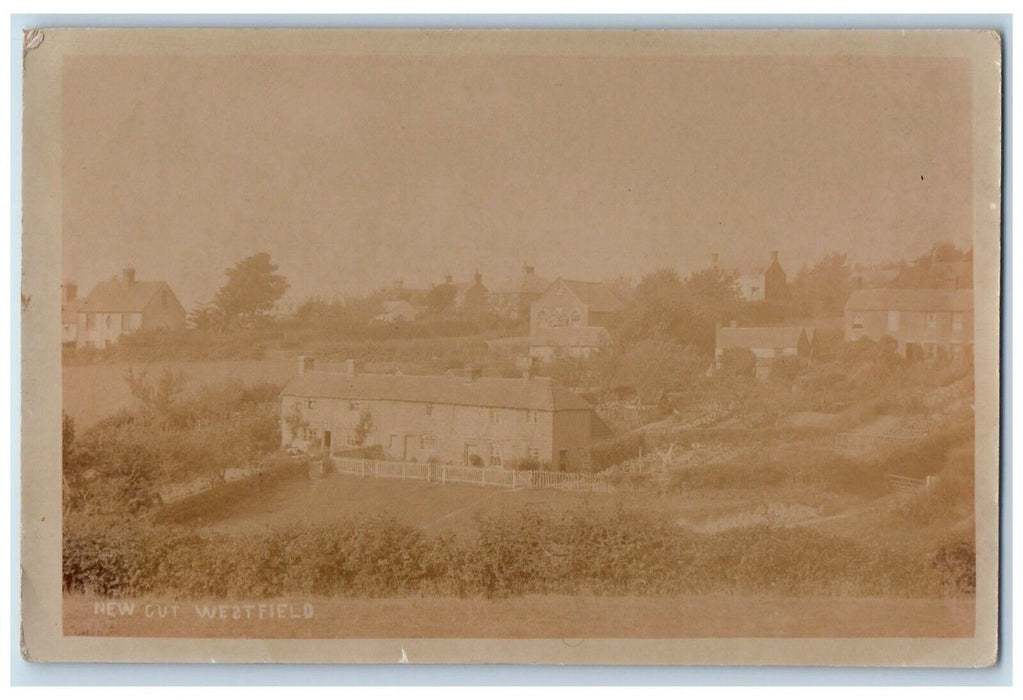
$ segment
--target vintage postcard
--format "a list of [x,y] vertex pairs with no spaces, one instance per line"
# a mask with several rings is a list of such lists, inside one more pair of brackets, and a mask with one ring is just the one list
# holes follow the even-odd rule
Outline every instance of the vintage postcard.
[[26,658],[43,661],[165,661],[984,666],[997,660],[1002,42],[995,31],[70,30],[39,28],[24,36],[22,644]]

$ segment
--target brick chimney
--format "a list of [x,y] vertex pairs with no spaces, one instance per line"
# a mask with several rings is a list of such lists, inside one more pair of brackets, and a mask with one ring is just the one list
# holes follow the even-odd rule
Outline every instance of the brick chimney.
[[719,254],[715,252],[711,253],[710,260],[710,264],[711,268],[717,268],[719,264]]
[[445,284],[449,285],[453,284],[453,275],[451,274],[447,274],[445,278]]
[[311,372],[314,370],[314,358],[310,356],[299,356],[298,360],[299,362],[299,375],[301,376]]
[[134,267],[129,265],[123,269],[123,276],[124,282],[129,286],[133,286],[136,280],[135,275],[135,271]]
[[477,271],[474,275],[474,283],[478,286],[482,284],[482,274]]
[[779,251],[775,250],[771,252],[772,263],[778,264],[779,260]]

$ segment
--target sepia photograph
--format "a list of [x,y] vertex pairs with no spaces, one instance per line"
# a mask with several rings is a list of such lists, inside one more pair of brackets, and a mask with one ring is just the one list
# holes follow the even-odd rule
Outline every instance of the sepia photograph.
[[723,31],[37,30],[25,35],[25,212],[23,296],[23,654],[41,660],[796,664],[984,666],[997,659],[998,570],[1001,44],[996,32]]

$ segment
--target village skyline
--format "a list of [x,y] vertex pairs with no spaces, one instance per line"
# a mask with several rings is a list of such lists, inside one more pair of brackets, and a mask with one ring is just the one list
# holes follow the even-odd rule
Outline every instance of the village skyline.
[[791,273],[833,251],[846,252],[851,262],[881,262],[910,257],[942,240],[969,247],[971,234],[969,72],[964,66],[931,59],[886,58],[883,67],[869,58],[698,58],[608,62],[580,57],[415,58],[301,57],[148,59],[92,56],[68,61],[63,134],[65,185],[63,200],[64,277],[86,288],[133,264],[144,277],[168,280],[187,308],[216,291],[225,268],[256,250],[268,251],[291,282],[291,298],[362,294],[394,279],[422,287],[449,274],[467,280],[477,270],[496,285],[513,278],[524,263],[547,275],[600,280],[672,266],[684,274],[700,268],[715,251],[728,266],[765,265],[769,250],[778,250]]

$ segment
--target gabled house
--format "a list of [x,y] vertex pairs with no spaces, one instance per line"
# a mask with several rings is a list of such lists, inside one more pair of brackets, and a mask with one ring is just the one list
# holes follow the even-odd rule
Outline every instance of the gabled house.
[[512,284],[491,290],[489,299],[491,312],[500,318],[511,320],[529,320],[531,304],[539,298],[550,285],[549,281],[536,274],[533,265],[523,265],[521,276]]
[[851,343],[865,337],[877,341],[888,335],[896,341],[898,353],[907,358],[940,358],[961,359],[972,355],[974,338],[973,319],[973,291],[968,289],[861,289],[853,292],[845,305],[845,339]]
[[281,392],[282,445],[300,449],[336,452],[363,446],[379,446],[388,459],[511,468],[518,459],[546,463],[559,470],[575,470],[587,465],[595,427],[599,422],[590,404],[551,378],[533,376],[531,370],[525,369],[521,378],[484,377],[477,369],[464,376],[384,374],[365,373],[356,361],[347,361],[343,372],[316,371],[312,357],[299,359],[299,373]]
[[771,263],[766,268],[756,268],[739,272],[737,282],[742,298],[747,301],[781,302],[788,298],[787,276],[779,261],[779,251],[771,251]]
[[122,335],[139,330],[159,329],[183,329],[186,324],[185,310],[166,281],[140,281],[136,279],[135,270],[129,267],[124,270],[122,277],[102,282],[96,285],[77,307],[76,347],[102,348],[115,344]]
[[610,286],[604,283],[578,281],[557,278],[531,306],[531,333],[535,334],[539,329],[561,327],[605,327],[613,322],[625,308],[625,303]]
[[625,308],[625,303],[608,284],[568,280],[557,278],[531,306],[530,339],[530,355],[547,361],[558,353],[585,358],[604,345],[608,338],[606,326],[614,322]]

